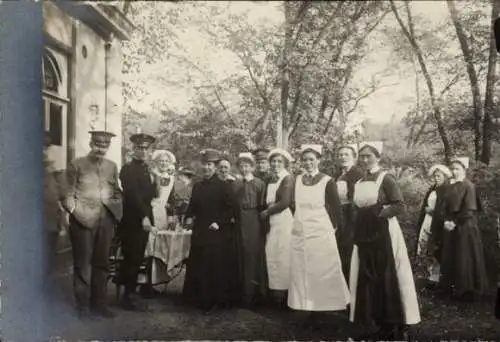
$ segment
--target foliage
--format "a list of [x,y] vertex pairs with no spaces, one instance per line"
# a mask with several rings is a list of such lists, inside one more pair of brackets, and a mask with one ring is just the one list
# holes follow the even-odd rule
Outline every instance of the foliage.
[[[498,96],[493,100],[495,85],[498,81],[494,68],[496,61],[496,53],[490,53],[494,48],[492,37],[491,20],[498,13],[499,1],[460,2],[449,1],[441,6],[449,12],[448,18],[440,22],[431,22],[422,16],[413,13],[414,3],[405,2],[407,18],[401,15],[407,26],[415,28],[412,34],[422,53],[423,62],[430,72],[429,79],[416,63],[416,56],[409,41],[397,26],[386,25],[383,30],[386,39],[393,47],[395,56],[400,63],[399,69],[411,69],[415,78],[415,101],[403,122],[408,126],[407,146],[419,145],[432,139],[433,143],[444,135],[449,136],[451,148],[455,153],[463,152],[472,141],[472,154],[489,164],[491,157],[491,140],[498,139],[495,121],[490,119],[495,116],[491,109],[491,102],[498,101]],[[423,80],[433,83],[435,100],[421,89]],[[433,115],[436,110],[442,112],[444,129],[439,133]],[[465,135],[455,133],[464,128]],[[487,88],[482,99],[482,87]]]
[[[278,14],[286,9],[293,13],[295,20],[288,23],[275,17],[259,18],[254,12],[258,10],[258,3],[243,9],[232,3],[190,2],[171,4],[140,2],[132,4],[129,15],[138,28],[133,38],[124,44],[125,112],[125,136],[131,134],[135,128],[149,123],[155,132],[162,135],[162,140],[171,138],[167,131],[174,127],[157,118],[160,113],[170,112],[176,123],[175,130],[199,137],[190,145],[193,150],[203,144],[222,146],[234,151],[239,147],[245,150],[258,145],[277,145],[277,135],[284,134],[292,149],[304,142],[333,142],[346,137],[345,130],[349,115],[357,111],[359,103],[381,87],[378,75],[373,75],[369,81],[355,82],[356,68],[369,53],[365,40],[387,13],[383,3],[377,1],[349,2],[276,2]],[[202,58],[198,58],[188,40],[190,32],[205,38],[204,50],[220,54],[221,61],[228,64],[227,72],[217,71]],[[191,100],[186,108],[174,108],[168,96],[164,96],[161,90],[169,87],[180,87],[190,94]],[[283,117],[283,63],[287,64],[288,79],[287,92],[287,114]],[[285,31],[291,30],[291,42],[284,58]]]

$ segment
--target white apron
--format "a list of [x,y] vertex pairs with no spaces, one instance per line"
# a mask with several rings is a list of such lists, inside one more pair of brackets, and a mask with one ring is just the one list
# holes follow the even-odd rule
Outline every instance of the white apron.
[[330,177],[324,176],[317,185],[309,186],[303,186],[302,176],[298,176],[296,181],[295,196],[296,208],[292,233],[291,250],[291,278],[288,296],[288,306],[293,309],[311,311],[332,311],[345,310],[350,296],[347,284],[342,271],[342,267],[336,241],[335,232],[325,207],[325,190]]
[[[265,248],[269,287],[272,290],[287,290],[289,285],[290,273],[290,255],[291,233],[293,222],[293,216],[291,210],[288,208],[281,212],[269,217],[270,223],[270,230],[267,236]],[[277,190],[285,177],[289,173],[285,173],[279,177],[278,183],[268,183],[267,190],[266,204],[271,205],[275,203]]]
[[[149,232],[148,241],[145,252],[145,257],[154,257],[152,264],[151,276],[151,280],[153,284],[162,282],[168,279],[168,269],[164,266],[169,263],[169,249],[168,236],[157,232]],[[159,231],[167,231],[168,227],[168,220],[166,208],[168,200],[174,184],[174,177],[171,177],[168,185],[160,187],[158,196],[151,201],[155,228]]]
[[[421,226],[420,233],[418,237],[417,250],[417,254],[419,257],[423,257],[427,254],[427,250],[431,233],[432,215],[426,213],[423,221]],[[428,266],[429,278],[430,281],[437,282],[439,281],[440,273],[440,266],[438,261],[433,257],[433,263]],[[432,191],[429,195],[427,201],[426,206],[432,209],[435,209],[437,197],[436,191]]]
[[169,196],[173,188],[174,183],[174,179],[175,178],[171,177],[168,186],[161,186],[159,190],[159,196],[153,199],[151,203],[152,207],[155,227],[159,230],[167,229],[168,224],[167,217],[166,208]]
[[[408,325],[419,323],[421,319],[419,309],[413,275],[404,238],[397,218],[393,217],[388,220],[392,249],[395,261],[396,272],[399,285],[400,295],[403,305],[404,319],[404,323]],[[376,181],[358,181],[355,186],[354,197],[354,203],[359,207],[366,207],[377,204],[378,199],[379,189],[387,172],[381,172]],[[351,300],[350,321],[354,321],[355,314],[356,296],[359,268],[358,247],[354,244],[351,262],[350,280]]]

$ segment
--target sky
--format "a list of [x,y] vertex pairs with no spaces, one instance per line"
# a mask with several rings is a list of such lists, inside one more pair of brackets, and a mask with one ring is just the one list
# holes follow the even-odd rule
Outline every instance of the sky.
[[[391,73],[394,75],[380,78],[381,84],[388,85],[361,102],[359,109],[352,118],[354,123],[366,119],[370,119],[377,122],[383,123],[391,121],[394,117],[398,119],[402,118],[414,101],[415,87],[414,74],[410,73],[403,75],[396,73]],[[178,33],[181,40],[187,43],[190,58],[199,62],[203,69],[217,79],[223,79],[240,68],[239,64],[232,53],[219,49],[212,49],[207,42],[207,37],[202,36],[196,30],[187,28]],[[234,13],[250,10],[249,21],[256,23],[263,20],[265,21],[279,23],[283,21],[283,14],[277,9],[281,2],[256,2],[232,1],[228,10]],[[377,50],[377,54],[371,54],[369,59],[359,68],[355,78],[358,82],[369,82],[372,75],[387,69],[390,62],[390,46],[378,46],[378,41],[375,35],[370,41]],[[433,25],[449,19],[448,9],[445,1],[412,1],[411,6],[414,16],[421,15],[428,19]],[[193,94],[192,90],[179,88],[179,85],[173,85],[168,91],[170,98],[170,106],[182,112],[189,107],[189,99]],[[398,28],[397,23],[393,15],[389,14],[384,21],[384,24]],[[181,72],[186,68],[176,68],[174,60],[170,73]],[[142,103],[143,109],[149,106],[147,97]],[[158,84],[158,91],[165,92],[164,85]],[[192,15],[196,15],[196,7],[192,7]],[[180,79],[187,75],[174,75]],[[154,89],[155,85],[153,81],[150,86]]]

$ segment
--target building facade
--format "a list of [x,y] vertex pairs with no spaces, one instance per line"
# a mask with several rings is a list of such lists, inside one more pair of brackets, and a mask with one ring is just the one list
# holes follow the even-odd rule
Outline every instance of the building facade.
[[61,2],[43,2],[44,30],[45,41],[43,57],[44,87],[43,91],[45,122],[45,129],[50,132],[54,148],[52,152],[58,169],[64,170],[72,159],[86,155],[89,149],[89,130],[107,130],[116,134],[117,138],[113,140],[108,156],[120,166],[122,161],[121,155],[122,105],[122,87],[121,76],[122,70],[121,41],[128,39],[134,25],[126,18],[119,6],[92,2],[61,1]]
[[[50,133],[52,145],[50,153],[57,170],[64,171],[69,163],[76,158],[86,155],[89,151],[89,130],[106,130],[116,134],[109,151],[107,157],[117,163],[119,168],[122,163],[122,83],[121,79],[122,69],[121,41],[128,39],[133,29],[133,25],[125,16],[121,7],[114,2],[110,4],[82,1],[63,1],[51,2],[45,1],[43,5],[44,33],[43,70],[43,88],[44,118],[45,130]],[[62,239],[60,248],[65,249],[69,246],[67,239]]]

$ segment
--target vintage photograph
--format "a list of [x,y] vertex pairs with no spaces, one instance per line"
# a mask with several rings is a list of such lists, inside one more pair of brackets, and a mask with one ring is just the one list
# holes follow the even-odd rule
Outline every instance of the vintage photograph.
[[43,1],[42,88],[44,133],[43,159],[44,177],[44,294],[48,297],[51,340],[300,340],[371,341],[496,340],[500,335],[500,174],[499,49],[494,30],[500,11],[500,0],[460,1]]

